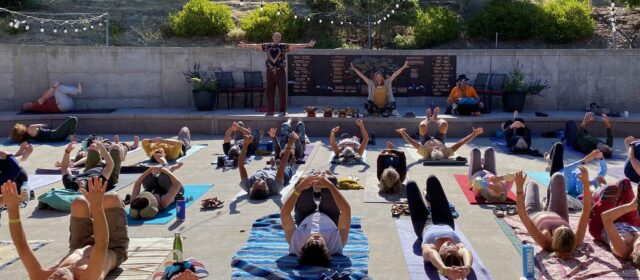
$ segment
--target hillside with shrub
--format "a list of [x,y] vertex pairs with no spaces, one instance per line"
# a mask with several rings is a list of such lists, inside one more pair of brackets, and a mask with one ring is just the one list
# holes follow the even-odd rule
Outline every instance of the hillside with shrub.
[[[368,44],[367,31],[367,15],[371,15],[372,44],[374,48],[418,49],[426,48],[495,48],[496,31],[498,35],[498,48],[611,48],[610,12],[607,3],[596,3],[594,8],[582,0],[547,0],[541,3],[522,0],[488,0],[478,9],[471,9],[461,1],[439,6],[416,0],[303,0],[276,2],[268,1],[261,6],[260,1],[160,0],[149,1],[137,0],[0,0],[0,6],[19,11],[53,13],[69,12],[80,13],[100,13],[109,10],[109,45],[122,46],[234,46],[238,41],[259,42],[268,41],[273,31],[279,30],[288,42],[317,40],[316,48],[366,48]],[[106,33],[105,26],[80,26],[80,32],[70,32],[79,26],[61,27],[51,27],[33,23],[31,30],[24,30],[25,23],[17,29],[9,25],[14,18],[5,13],[0,13],[0,41],[4,44],[63,45],[105,45]],[[639,46],[640,22],[640,8],[617,7],[616,11],[618,32],[617,48],[635,48]],[[628,0],[618,5],[638,5],[639,0]],[[41,26],[46,32],[39,32]]]

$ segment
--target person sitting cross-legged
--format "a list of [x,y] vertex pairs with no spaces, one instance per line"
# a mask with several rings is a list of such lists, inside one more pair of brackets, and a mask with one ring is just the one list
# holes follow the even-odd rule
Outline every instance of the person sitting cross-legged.
[[168,207],[175,202],[176,196],[184,194],[184,190],[183,185],[173,172],[173,170],[165,167],[150,167],[135,181],[131,197],[131,205],[130,216],[134,218],[142,218],[147,219],[155,217],[158,212]]
[[396,108],[396,102],[393,93],[392,85],[395,80],[405,69],[409,68],[408,61],[405,61],[404,65],[395,71],[389,78],[385,79],[383,72],[375,72],[372,80],[353,65],[353,63],[350,64],[350,69],[354,71],[359,78],[366,83],[368,94],[367,101],[364,105],[365,109],[369,115],[380,115],[384,117],[388,117],[392,115],[399,116],[399,114]]
[[447,102],[452,110],[453,113],[460,115],[472,115],[479,116],[484,106],[474,88],[467,84],[468,79],[465,74],[458,76],[456,85],[451,91],[449,97],[447,98]]
[[345,164],[349,164],[361,161],[369,142],[369,136],[362,120],[360,118],[354,122],[360,129],[363,138],[360,143],[358,136],[351,136],[347,133],[343,133],[340,137],[339,142],[336,142],[335,134],[340,130],[339,126],[332,128],[330,135],[330,142],[333,153],[333,162],[337,162]]
[[[409,181],[406,188],[411,220],[416,235],[421,242],[422,254],[425,263],[430,263],[443,275],[449,279],[465,279],[471,272],[473,261],[473,257],[470,250],[466,248],[465,244],[461,242],[460,236],[456,233],[454,219],[446,195],[440,182],[436,177],[432,175],[428,178],[426,188],[426,195],[422,193],[415,181]],[[431,223],[428,223],[429,219],[429,215],[431,215]]]
[[[62,178],[62,182],[65,188],[75,191],[86,188],[89,178],[99,176],[102,180],[106,182],[108,191],[113,189],[118,182],[120,173],[121,161],[121,146],[112,146],[108,151],[102,142],[91,143],[91,145],[88,150],[85,168],[83,172],[77,175],[72,175],[70,165],[70,154],[74,148],[74,142],[67,145],[61,164]],[[104,160],[104,164],[101,164],[102,160]]]
[[284,153],[277,168],[270,166],[257,171],[250,178],[247,174],[245,167],[245,160],[247,153],[248,146],[254,141],[253,136],[249,135],[244,135],[244,144],[238,162],[238,168],[240,175],[240,187],[248,193],[250,199],[255,200],[263,200],[271,196],[280,194],[280,191],[286,186],[293,175],[293,166],[295,161],[291,162],[289,161],[293,148],[294,143],[298,140],[298,135],[294,132],[292,132],[287,143]]
[[406,177],[407,171],[406,156],[404,152],[397,150],[391,142],[387,142],[387,148],[380,153],[377,159],[377,177],[379,181],[378,185],[380,189],[379,191],[384,194],[399,194],[403,183]]
[[21,221],[19,207],[23,194],[18,195],[14,182],[6,182],[2,185],[2,189],[7,207],[9,231],[19,257],[26,270],[29,279],[76,279],[83,280],[104,279],[109,272],[122,264],[128,257],[129,239],[128,235],[126,213],[122,201],[116,192],[105,192],[108,183],[99,177],[88,178],[86,188],[81,188],[82,195],[72,201],[69,230],[69,251],[60,261],[50,268],[43,267],[36,257],[28,242]]
[[[347,243],[351,224],[351,209],[349,204],[337,188],[337,179],[329,173],[323,171],[321,174],[304,177],[296,184],[292,194],[286,200],[281,209],[282,226],[285,233],[285,238],[289,245],[289,252],[298,256],[301,265],[328,267],[332,256],[340,254]],[[316,204],[314,197],[320,196],[320,203]]]

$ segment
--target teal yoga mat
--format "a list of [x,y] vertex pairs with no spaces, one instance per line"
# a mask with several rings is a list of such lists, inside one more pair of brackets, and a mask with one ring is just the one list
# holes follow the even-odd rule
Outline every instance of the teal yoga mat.
[[[163,225],[169,222],[175,218],[176,214],[175,203],[167,208],[159,212],[154,218],[150,219],[134,219],[129,216],[129,209],[127,209],[127,220],[129,225],[143,225],[147,224],[158,225]],[[193,198],[189,202],[185,203],[187,208],[208,191],[214,185],[185,185],[184,188],[185,192],[184,195],[185,199]]]
[[[168,161],[169,166],[170,165],[174,165],[180,162],[204,148],[207,147],[207,144],[199,144],[195,145],[192,145],[190,149],[188,150],[187,151],[185,155],[175,160]],[[160,164],[149,159],[146,160],[141,162],[137,165],[148,166],[157,166]]]
[[526,172],[528,177],[536,181],[541,185],[545,187],[549,186],[550,182],[550,177],[549,172]]

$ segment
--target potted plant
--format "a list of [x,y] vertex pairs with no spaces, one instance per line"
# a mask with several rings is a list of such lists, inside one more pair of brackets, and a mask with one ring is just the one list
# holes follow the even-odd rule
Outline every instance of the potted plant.
[[522,111],[525,106],[527,96],[535,96],[533,95],[542,96],[540,92],[551,87],[547,81],[542,82],[542,80],[538,79],[530,83],[525,82],[524,75],[518,61],[512,70],[509,74],[502,93],[503,101],[503,108],[505,112]]
[[187,83],[191,84],[194,101],[197,111],[207,111],[212,110],[216,103],[217,97],[217,88],[218,84],[213,72],[201,71],[199,63],[194,63],[193,69],[183,72],[185,78]]

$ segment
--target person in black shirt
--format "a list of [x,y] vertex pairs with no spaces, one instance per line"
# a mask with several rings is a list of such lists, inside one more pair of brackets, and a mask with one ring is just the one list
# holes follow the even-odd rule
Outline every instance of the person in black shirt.
[[[103,181],[107,182],[107,191],[112,190],[118,182],[121,162],[121,147],[117,145],[112,146],[110,151],[107,150],[102,142],[95,142],[89,147],[84,172],[74,176],[71,174],[70,163],[70,154],[74,148],[74,143],[67,144],[61,165],[62,177],[62,181],[65,188],[77,191],[81,188],[86,188],[88,180],[93,177],[100,177]],[[101,158],[104,159],[105,164],[101,166]]]
[[380,183],[379,182],[380,193],[391,194],[399,194],[402,183],[406,178],[407,170],[406,157],[403,151],[398,151],[391,142],[387,142],[387,148],[380,153],[377,159],[377,177]]

